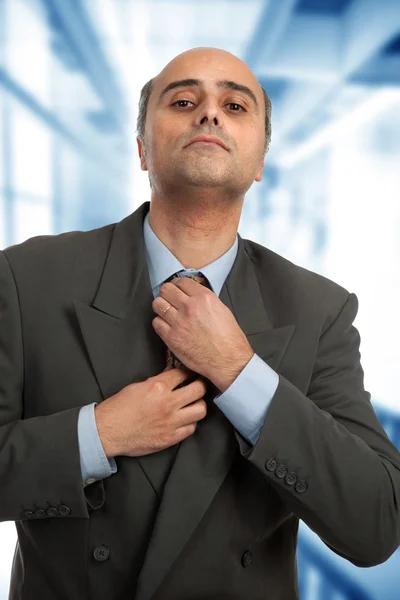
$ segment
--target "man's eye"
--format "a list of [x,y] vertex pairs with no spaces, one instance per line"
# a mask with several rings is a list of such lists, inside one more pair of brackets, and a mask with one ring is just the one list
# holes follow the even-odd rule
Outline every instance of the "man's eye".
[[[182,103],[187,102],[191,103],[191,101],[185,100],[178,100],[171,105],[173,106],[179,104],[177,103]],[[240,104],[233,102],[227,104],[228,106],[231,105],[239,106],[243,112],[245,110]],[[235,110],[234,112],[239,112]],[[182,108],[184,108],[183,106]]]
[[175,102],[171,105],[174,106],[176,104],[184,102],[191,102],[187,100],[180,100]]
[[240,104],[233,102],[228,104],[238,106],[244,111],[245,110]]

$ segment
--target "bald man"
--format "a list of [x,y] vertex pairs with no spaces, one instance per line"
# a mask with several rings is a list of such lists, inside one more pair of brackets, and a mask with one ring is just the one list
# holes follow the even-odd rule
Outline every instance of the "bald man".
[[237,231],[246,191],[261,178],[270,139],[271,102],[247,65],[227,51],[197,47],[177,56],[141,90],[137,140],[141,169],[148,172],[152,197],[124,220],[89,231],[35,237],[0,252],[0,521],[15,520],[18,539],[12,570],[9,600],[262,600],[298,600],[296,547],[299,518],[309,526],[333,552],[362,568],[386,562],[400,544],[400,455],[379,423],[364,386],[357,330],[352,324],[358,309],[357,295],[318,274],[300,267],[261,245],[241,237]]

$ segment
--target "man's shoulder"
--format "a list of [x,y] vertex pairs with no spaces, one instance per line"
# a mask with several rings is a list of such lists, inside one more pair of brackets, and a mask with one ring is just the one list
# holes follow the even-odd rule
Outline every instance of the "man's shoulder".
[[[74,256],[78,252],[90,251],[91,247],[98,253],[103,246],[107,250],[116,222],[106,225],[85,231],[81,230],[66,231],[62,233],[45,235],[38,235],[27,239],[22,242],[8,246],[2,250],[8,259],[15,263],[20,260],[29,261],[37,259],[41,261],[48,259],[51,260],[57,259],[63,263],[70,256]],[[81,255],[83,260],[85,255]]]
[[44,269],[54,267],[60,270],[74,262],[79,256],[79,260],[99,261],[104,260],[116,222],[86,231],[82,230],[75,230],[54,234],[40,235],[29,238],[22,242],[11,245],[2,250],[12,267],[39,268]]
[[303,303],[307,303],[310,306],[319,306],[324,303],[326,309],[329,306],[333,311],[339,310],[347,299],[350,293],[345,287],[323,275],[299,265],[259,243],[248,239],[244,240],[246,251],[255,265],[259,279],[266,285],[274,286],[274,291],[283,298],[296,298]]

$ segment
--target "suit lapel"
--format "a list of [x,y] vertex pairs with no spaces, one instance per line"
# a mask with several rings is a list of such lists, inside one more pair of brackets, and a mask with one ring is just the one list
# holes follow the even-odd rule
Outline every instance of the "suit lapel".
[[[165,345],[151,326],[155,315],[151,307],[153,296],[143,247],[143,221],[151,203],[145,202],[133,213],[115,225],[109,250],[97,294],[91,307],[79,301],[73,301],[77,318],[90,361],[104,399],[108,398],[127,385],[160,373],[165,365]],[[211,383],[205,398],[208,404],[207,416],[198,423],[195,433],[171,449],[136,458],[161,500],[138,582],[136,600],[150,600],[198,525],[228,473],[241,447],[240,437],[225,416],[212,402],[218,390]],[[293,323],[274,328],[265,306],[272,302],[272,295],[267,299],[262,297],[258,283],[256,268],[247,251],[244,240],[239,236],[238,254],[221,290],[220,299],[232,312],[254,351],[275,370],[281,365],[295,328]],[[166,482],[165,473],[170,464],[171,450],[177,455]]]

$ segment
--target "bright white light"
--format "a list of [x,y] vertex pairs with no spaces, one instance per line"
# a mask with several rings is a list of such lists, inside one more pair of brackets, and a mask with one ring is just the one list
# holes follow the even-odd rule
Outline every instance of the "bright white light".
[[291,167],[303,160],[309,157],[326,145],[331,143],[350,130],[358,128],[362,124],[370,121],[381,112],[385,110],[400,100],[400,90],[393,88],[386,88],[378,91],[370,96],[368,100],[358,105],[352,110],[322,129],[302,144],[292,151],[282,153],[277,156],[276,161],[278,165],[283,168]]

